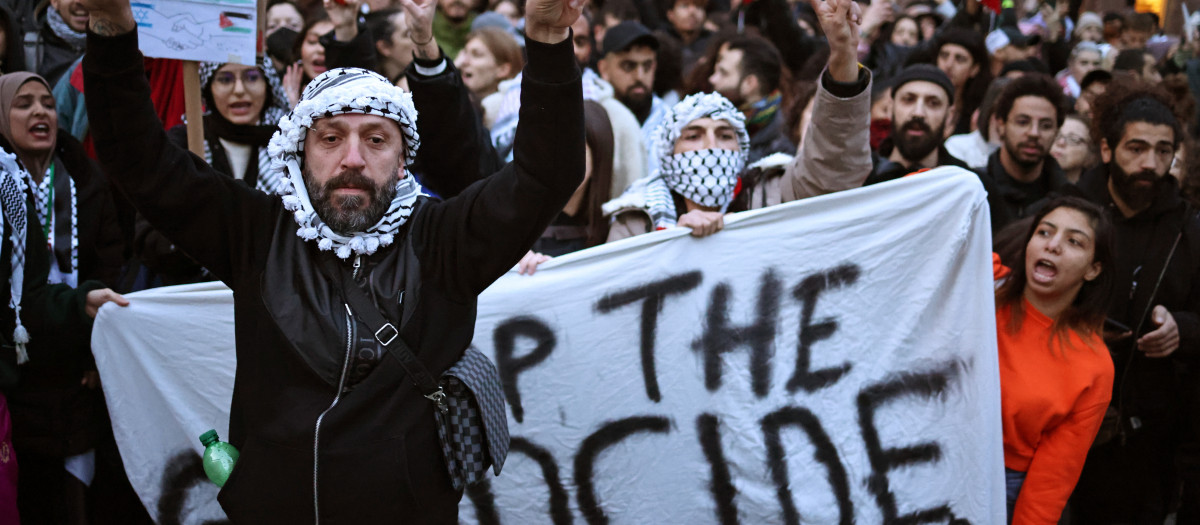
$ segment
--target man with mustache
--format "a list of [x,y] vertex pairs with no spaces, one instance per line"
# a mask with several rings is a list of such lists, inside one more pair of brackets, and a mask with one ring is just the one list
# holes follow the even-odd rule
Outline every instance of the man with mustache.
[[[1200,444],[1200,407],[1194,367],[1188,371],[1200,353],[1200,226],[1195,210],[1182,199],[1177,181],[1168,174],[1176,152],[1185,136],[1171,96],[1159,86],[1130,77],[1117,77],[1094,103],[1093,140],[1099,144],[1103,165],[1083,174],[1077,185],[1080,194],[1108,210],[1115,228],[1116,288],[1108,317],[1117,323],[1106,329],[1105,338],[1115,366],[1116,378],[1108,416],[1090,453],[1071,501],[1074,523],[1161,523],[1179,498],[1181,477],[1188,485],[1182,502],[1191,504],[1195,513]],[[1178,523],[1195,523],[1196,516],[1180,512]]]
[[784,131],[786,120],[781,109],[782,95],[780,90],[783,64],[779,51],[772,43],[760,37],[741,36],[732,39],[722,46],[709,81],[714,90],[730,101],[745,115],[746,127],[750,137],[748,164],[753,164],[758,160],[774,153],[792,153],[796,148]]
[[[455,523],[465,484],[479,480],[489,463],[498,472],[508,450],[505,410],[495,369],[482,354],[468,349],[475,325],[477,296],[521,259],[582,182],[585,156],[581,76],[568,30],[582,10],[582,0],[528,0],[521,119],[515,131],[514,161],[442,202],[422,194],[408,168],[418,155],[449,155],[446,145],[424,152],[411,96],[377,73],[357,68],[333,68],[310,82],[269,143],[272,171],[287,181],[280,195],[270,195],[218,174],[194,156],[169,143],[154,112],[129,0],[85,0],[92,13],[83,65],[92,135],[104,171],[154,226],[233,290],[236,330],[236,365],[228,435],[241,457],[217,498],[232,523]],[[469,417],[467,406],[480,417],[446,436],[444,454],[434,414],[444,414],[449,423]],[[484,443],[454,441],[468,432]],[[482,458],[460,447],[479,444]],[[435,0],[415,0],[425,11]],[[465,367],[479,374],[449,373]],[[430,178],[455,176],[428,172]]]
[[1049,75],[1027,74],[1009,83],[997,98],[994,114],[1001,143],[1001,147],[989,157],[987,167],[977,171],[988,193],[993,232],[998,231],[1011,222],[1036,213],[1048,194],[1070,183],[1049,151],[1066,116],[1062,108],[1063,90]]
[[952,108],[955,90],[951,81],[945,73],[932,64],[916,64],[905,67],[896,77],[892,89],[892,106],[891,133],[873,157],[874,168],[864,185],[869,185],[896,179],[919,170],[948,165],[968,168],[963,161],[953,156],[945,149],[946,127],[953,114]]
[[654,142],[654,133],[670,108],[653,92],[654,80],[657,64],[658,39],[641,23],[634,21],[624,21],[606,31],[597,68],[600,77],[611,85],[614,98],[630,110],[639,123],[642,143],[646,149],[647,168],[646,173],[652,172],[657,163],[656,152],[649,148]]

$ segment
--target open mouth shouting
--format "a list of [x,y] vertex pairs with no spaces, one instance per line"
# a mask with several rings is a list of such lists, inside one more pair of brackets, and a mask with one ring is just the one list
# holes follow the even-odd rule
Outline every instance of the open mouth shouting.
[[50,141],[53,137],[52,131],[50,125],[45,121],[35,123],[28,128],[29,135],[34,139],[40,141]]
[[1038,259],[1033,268],[1031,276],[1035,282],[1046,284],[1052,282],[1058,273],[1058,267],[1052,262],[1045,259]]

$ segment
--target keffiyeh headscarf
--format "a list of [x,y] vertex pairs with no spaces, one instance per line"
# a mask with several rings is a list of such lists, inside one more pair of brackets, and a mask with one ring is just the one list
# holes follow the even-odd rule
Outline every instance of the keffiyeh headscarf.
[[29,177],[20,166],[15,155],[0,149],[0,204],[2,208],[0,215],[0,231],[5,220],[9,223],[11,244],[10,301],[8,306],[14,311],[15,327],[12,337],[15,344],[17,356],[17,364],[22,364],[28,361],[26,346],[30,339],[29,335],[21,320],[21,303],[23,287],[25,252],[27,228],[27,215],[25,195],[26,189],[25,180]]
[[[282,194],[285,208],[292,212],[299,227],[297,235],[308,241],[316,241],[320,250],[334,250],[338,258],[347,259],[353,254],[369,255],[394,242],[394,234],[408,220],[421,189],[408,169],[415,159],[420,143],[416,127],[417,113],[410,94],[395,86],[379,74],[360,68],[337,68],[321,74],[307,85],[297,106],[279,122],[279,131],[270,139],[269,152],[272,160],[271,171],[278,172],[285,181]],[[329,228],[316,212],[308,194],[301,168],[306,134],[315,120],[350,113],[374,115],[391,119],[399,124],[405,140],[405,176],[396,183],[396,195],[383,218],[365,231],[343,236]]]
[[[266,146],[278,123],[289,111],[287,94],[271,59],[265,55],[259,58],[257,65],[267,84],[268,92],[261,119],[257,125],[240,125],[231,123],[216,111],[211,90],[211,83],[216,72],[227,63],[213,62],[202,62],[199,69],[200,81],[209,111],[205,118],[206,126],[210,126],[222,138],[238,143],[245,143],[256,148],[257,152],[256,161],[257,173],[256,188],[270,194],[281,193],[286,183],[280,172],[271,170],[271,157]],[[207,163],[213,165],[213,157],[210,145],[206,139],[204,143],[204,156]],[[231,174],[239,178],[240,174]],[[232,135],[227,137],[222,134]]]
[[86,33],[73,30],[57,10],[51,6],[47,11],[47,21],[52,31],[75,49],[80,51],[85,47],[86,41]]
[[[263,74],[267,84],[270,96],[265,105],[263,118],[260,124],[274,126],[289,112],[288,101],[285,89],[272,60],[269,56],[264,55],[258,59],[256,66]],[[200,86],[209,86],[217,70],[226,64],[221,62],[202,62],[199,67]]]
[[[655,134],[655,150],[660,161],[658,171],[646,184],[646,206],[657,228],[674,227],[677,218],[672,191],[699,205],[719,208],[723,211],[732,200],[738,176],[744,167],[748,156],[749,140],[743,113],[719,93],[689,95],[667,112]],[[688,124],[702,118],[726,121],[733,126],[738,136],[739,149],[735,151],[722,149],[705,149],[672,154],[675,144]]]

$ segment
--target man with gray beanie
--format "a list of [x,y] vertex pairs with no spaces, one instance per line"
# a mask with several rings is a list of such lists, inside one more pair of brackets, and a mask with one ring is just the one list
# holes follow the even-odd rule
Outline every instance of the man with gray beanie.
[[[478,294],[519,261],[583,180],[585,151],[580,71],[573,55],[569,28],[581,12],[582,0],[528,0],[527,56],[513,162],[443,202],[422,195],[407,170],[421,143],[411,97],[374,72],[351,68],[333,69],[312,80],[269,144],[273,168],[287,180],[280,195],[270,195],[218,174],[197,158],[168,143],[153,110],[129,0],[86,0],[92,14],[84,69],[92,134],[102,166],[147,220],[234,291],[237,363],[228,437],[242,455],[217,497],[232,523],[455,523],[464,484],[479,480],[489,463],[498,473],[507,451],[506,411],[494,367],[469,346],[473,334]],[[477,438],[478,450],[465,447],[455,438]]]
[[892,89],[892,129],[889,138],[882,143],[874,158],[874,170],[864,184],[869,185],[893,180],[923,169],[949,165],[967,168],[966,164],[946,151],[944,144],[946,136],[946,126],[952,122],[955,89],[948,76],[935,66],[928,64],[914,64],[906,67],[895,77]]

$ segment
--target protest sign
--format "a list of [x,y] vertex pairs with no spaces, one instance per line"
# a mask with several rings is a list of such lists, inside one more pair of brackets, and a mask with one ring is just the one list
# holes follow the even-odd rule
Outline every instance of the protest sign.
[[[508,274],[480,296],[474,346],[493,358],[504,382],[513,447],[501,475],[469,489],[459,512],[464,523],[878,523],[894,521],[999,524],[1005,520],[1002,444],[988,216],[985,194],[973,173],[943,168],[895,182],[728,217],[726,230],[699,240],[680,229],[654,233],[555,259],[531,277]],[[210,285],[205,291],[153,291],[132,295],[129,309],[103,308],[92,338],[123,457],[138,494],[160,521],[199,523],[219,514],[212,488],[199,472],[199,432],[226,423],[230,391],[222,389],[233,370],[231,297]],[[217,302],[222,292],[230,310],[191,306],[190,293]],[[192,330],[225,330],[221,338],[192,337]]]
[[256,59],[256,35],[258,10],[254,0],[134,0],[130,5],[138,28],[139,48],[147,57],[168,58],[206,62],[235,62],[254,66]]

